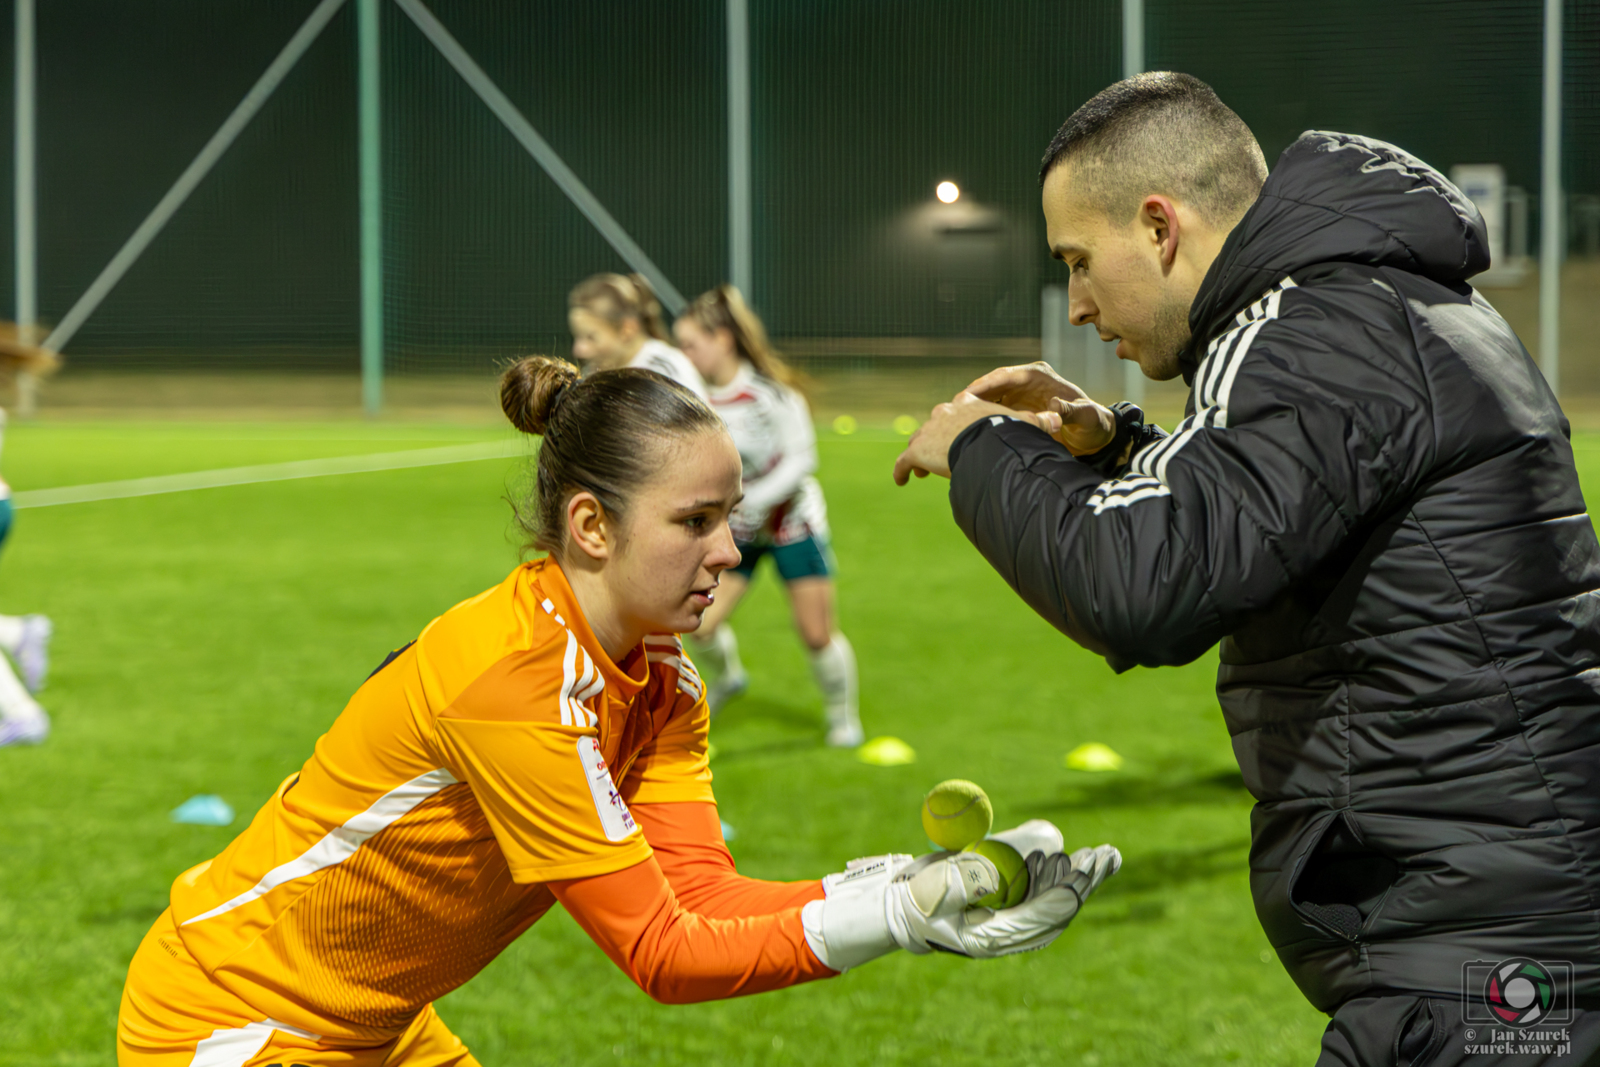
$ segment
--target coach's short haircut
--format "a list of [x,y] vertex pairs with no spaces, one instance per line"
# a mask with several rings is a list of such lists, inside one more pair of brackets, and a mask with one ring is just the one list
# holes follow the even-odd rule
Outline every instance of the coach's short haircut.
[[1075,189],[1099,206],[1112,221],[1121,225],[1131,220],[1144,197],[1153,194],[1167,195],[1188,205],[1209,221],[1219,223],[1236,221],[1256,199],[1268,173],[1260,146],[1247,126],[1203,81],[1183,73],[1151,72],[1120,81],[1101,91],[1069,117],[1050,143],[1041,165],[1040,183],[1063,162],[1072,165]]

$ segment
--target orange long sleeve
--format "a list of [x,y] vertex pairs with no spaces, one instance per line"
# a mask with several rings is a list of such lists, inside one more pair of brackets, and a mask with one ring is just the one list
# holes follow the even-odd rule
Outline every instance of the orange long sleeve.
[[728,919],[771,914],[824,897],[820,881],[772,882],[740,876],[723,839],[718,809],[713,802],[636,804],[631,810],[677,899],[686,909],[709,918]]
[[676,897],[654,856],[638,864],[609,874],[548,884],[558,900],[619,968],[652,998],[664,1003],[691,1003],[757,993],[835,975],[816,958],[805,940],[798,902],[773,913],[725,919],[713,918],[687,910]]

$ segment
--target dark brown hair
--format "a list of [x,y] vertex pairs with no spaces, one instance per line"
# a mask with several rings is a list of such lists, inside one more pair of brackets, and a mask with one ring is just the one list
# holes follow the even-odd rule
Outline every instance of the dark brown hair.
[[616,327],[631,318],[637,320],[647,335],[658,340],[670,342],[664,320],[662,307],[653,289],[643,275],[635,274],[625,276],[613,273],[603,273],[591,276],[576,286],[569,294],[569,308],[582,309],[596,315]]
[[1165,194],[1186,202],[1213,223],[1234,222],[1257,199],[1268,172],[1259,144],[1245,123],[1219,99],[1210,86],[1189,74],[1150,71],[1116,83],[1099,92],[1069,117],[1047,147],[1040,169],[1041,184],[1058,165],[1071,162],[1075,186],[1119,225],[1133,219],[1144,196]]
[[689,319],[709,333],[725,328],[729,330],[739,354],[750,362],[758,373],[791,388],[803,390],[803,377],[785,362],[771,345],[761,319],[745,302],[739,289],[731,284],[724,283],[702,294],[689,304],[679,319]]
[[637,368],[602,370],[581,378],[575,365],[560,359],[537,356],[520,359],[504,371],[499,382],[502,408],[517,430],[543,438],[538,455],[534,498],[515,502],[518,520],[536,549],[557,553],[566,541],[565,508],[573,493],[592,492],[611,519],[623,519],[631,497],[659,466],[655,461],[661,442],[708,431],[726,432],[721,419],[683,385],[654,372]]

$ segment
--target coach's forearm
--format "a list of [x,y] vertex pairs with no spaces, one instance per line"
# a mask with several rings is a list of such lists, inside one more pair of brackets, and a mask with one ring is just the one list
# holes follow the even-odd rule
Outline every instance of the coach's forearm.
[[1096,501],[1103,483],[1099,474],[1035,427],[1010,419],[995,425],[987,420],[969,429],[952,447],[951,505],[956,522],[981,553],[1030,607],[1067,636],[1107,659],[1114,669],[1185,663],[1200,655],[1226,632],[1206,591],[1213,572],[1189,553],[1189,540],[1177,531],[1170,497],[1163,496],[1140,508]]
[[613,962],[652,998],[663,1003],[693,1003],[758,993],[835,975],[816,958],[806,941],[799,905],[771,914],[734,919],[714,919],[686,910],[677,899],[653,857],[625,870],[592,878],[550,883],[555,896]]
[[1010,490],[1018,474],[1025,473],[1025,461],[999,438],[998,429],[1020,430],[1022,424],[998,426],[986,418],[968,428],[952,444],[949,455],[951,474],[950,499],[954,520],[988,562],[1041,617],[1081,645],[1104,656],[1111,652],[1090,618],[1082,618],[1071,602],[1060,596],[1059,584],[1052,580],[1056,555],[1071,550],[1057,541],[1059,515],[1071,506],[1075,495],[1086,495],[1101,478],[1088,464],[1072,460],[1078,483],[1055,486],[1046,509],[1037,500],[1022,501]]

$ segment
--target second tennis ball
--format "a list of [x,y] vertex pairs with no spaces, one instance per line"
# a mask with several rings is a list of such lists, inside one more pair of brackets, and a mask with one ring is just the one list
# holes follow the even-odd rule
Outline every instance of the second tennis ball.
[[973,844],[966,850],[985,857],[994,863],[1000,875],[1001,883],[996,891],[978,900],[975,905],[996,909],[1009,908],[1021,903],[1028,891],[1029,876],[1025,861],[1016,849],[1001,841],[986,838]]
[[966,780],[954,779],[939,783],[925,796],[921,813],[922,825],[930,841],[942,848],[953,851],[963,850],[988,834],[993,822],[992,806],[984,790],[974,783]]

